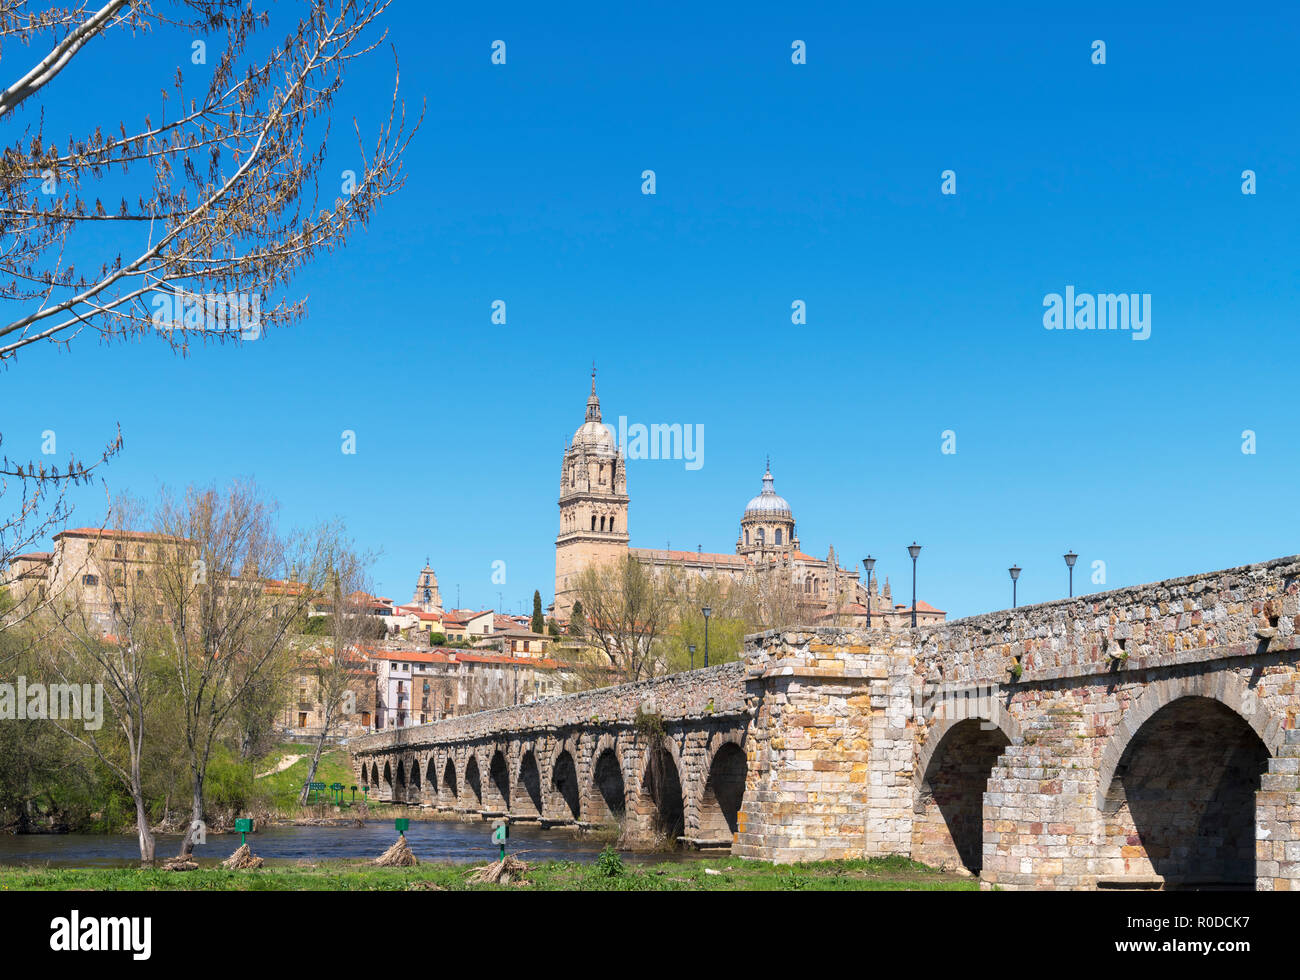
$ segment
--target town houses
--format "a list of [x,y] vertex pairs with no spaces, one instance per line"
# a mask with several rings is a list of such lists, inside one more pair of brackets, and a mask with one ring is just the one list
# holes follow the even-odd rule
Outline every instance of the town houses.
[[[412,602],[400,605],[391,598],[356,591],[348,597],[348,607],[368,620],[362,639],[345,654],[350,690],[340,719],[330,733],[342,737],[393,727],[403,727],[492,707],[524,704],[572,690],[574,677],[565,665],[549,657],[553,636],[531,631],[529,617],[472,609],[443,609],[434,571],[427,563],[418,576]],[[53,550],[12,556],[1,582],[13,614],[26,615],[42,608],[79,611],[85,624],[108,639],[118,635],[122,586],[137,583],[148,588],[151,565],[163,557],[159,549],[185,549],[185,540],[146,532],[80,526],[53,535]],[[324,713],[314,674],[315,664],[328,653],[331,600],[320,594],[305,602],[305,616],[290,644],[294,659],[280,725],[288,736],[319,735]],[[285,596],[301,598],[305,587],[298,580],[266,578],[254,581],[272,603]]]

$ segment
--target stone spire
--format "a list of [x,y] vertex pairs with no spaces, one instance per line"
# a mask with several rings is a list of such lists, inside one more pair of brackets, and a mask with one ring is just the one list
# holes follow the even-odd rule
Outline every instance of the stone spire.
[[595,363],[593,360],[592,375],[591,392],[587,402],[586,415],[586,421],[591,422],[601,422],[601,417],[600,403],[596,391],[595,384],[596,370]]

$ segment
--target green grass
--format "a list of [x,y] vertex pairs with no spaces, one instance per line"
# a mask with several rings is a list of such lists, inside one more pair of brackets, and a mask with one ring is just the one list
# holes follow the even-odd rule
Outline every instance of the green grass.
[[[271,806],[282,811],[296,809],[299,791],[307,777],[313,745],[286,744],[279,747],[256,762],[255,771],[264,773],[287,755],[300,754],[304,756],[288,768],[280,772],[256,779],[255,784],[259,792],[267,794]],[[349,765],[347,752],[328,746],[322,754],[315,778],[327,786],[337,782],[348,788],[356,782]],[[345,790],[344,799],[351,800],[351,792]],[[323,796],[328,800],[330,795],[327,790]],[[362,797],[358,791],[358,801]]]
[[915,890],[978,891],[977,880],[953,876],[902,858],[894,858],[785,865],[721,858],[709,860],[639,866],[625,865],[620,873],[606,875],[595,865],[564,861],[543,862],[532,866],[523,885],[498,886],[469,884],[469,866],[424,864],[410,868],[375,868],[361,861],[329,861],[310,866],[284,864],[253,871],[227,871],[217,867],[177,873],[154,869],[84,869],[0,868],[0,890],[70,890],[75,889],[148,891],[157,890],[286,890],[397,891],[433,888],[452,890],[490,890],[501,889],[654,891],[825,890],[850,891]]

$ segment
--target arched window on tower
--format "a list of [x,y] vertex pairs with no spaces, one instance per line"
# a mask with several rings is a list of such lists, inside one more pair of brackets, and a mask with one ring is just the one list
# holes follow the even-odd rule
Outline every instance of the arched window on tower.
[[591,530],[594,531],[596,530],[596,526],[597,518],[593,513],[591,520]]
[[780,529],[776,529],[774,535],[774,543],[778,546],[782,544],[782,532]]
[[615,530],[615,525],[614,518],[610,516],[609,523],[609,531],[612,532]]
[[745,545],[749,545],[750,541],[749,532],[747,528],[744,532],[744,539]]
[[758,544],[761,546],[765,544],[765,528],[759,528],[757,534]]

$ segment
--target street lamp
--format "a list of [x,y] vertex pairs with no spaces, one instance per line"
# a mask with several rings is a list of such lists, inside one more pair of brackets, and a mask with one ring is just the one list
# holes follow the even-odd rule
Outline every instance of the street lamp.
[[689,644],[688,648],[690,659],[690,669],[693,670],[694,668],[694,659],[696,648],[695,644]]
[[915,628],[917,624],[916,607],[916,564],[921,548],[915,541],[908,548],[913,564],[912,589],[912,601],[911,626]]
[[1014,565],[1008,570],[1013,584],[1013,609],[1016,608],[1017,603],[1016,594],[1016,585],[1021,569],[1017,566]]
[[712,611],[710,606],[705,605],[702,609],[705,625],[704,667],[708,668],[709,664],[708,629],[709,620]]
[[1063,556],[1069,570],[1069,595],[1071,598],[1073,593],[1072,586],[1072,571],[1078,556],[1071,551]]
[[871,583],[872,573],[876,561],[873,557],[869,556],[861,560],[866,572],[867,600],[867,613],[866,624],[867,628],[871,628]]

